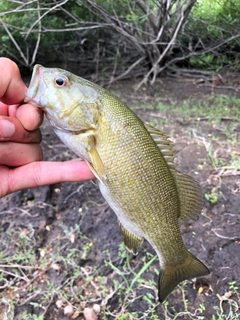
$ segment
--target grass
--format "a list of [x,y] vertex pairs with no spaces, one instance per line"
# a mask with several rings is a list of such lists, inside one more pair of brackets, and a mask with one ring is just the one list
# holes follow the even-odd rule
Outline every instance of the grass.
[[[195,303],[193,308],[185,293],[194,284],[196,279],[184,281],[179,285],[174,294],[178,301],[177,308],[167,301],[160,305],[157,296],[156,280],[158,276],[158,263],[157,258],[143,249],[143,254],[132,262],[132,257],[125,249],[123,244],[119,245],[118,254],[114,261],[108,251],[104,251],[104,265],[98,269],[90,266],[80,267],[80,260],[87,258],[89,251],[89,244],[94,243],[82,234],[79,225],[72,228],[60,223],[61,234],[60,241],[61,245],[57,250],[53,249],[49,251],[46,246],[44,256],[39,259],[39,255],[29,251],[29,243],[34,243],[34,236],[30,234],[27,238],[29,242],[25,242],[26,236],[18,235],[21,247],[16,244],[17,230],[12,229],[10,234],[13,241],[14,255],[1,256],[0,267],[1,271],[0,284],[5,283],[5,289],[0,293],[1,305],[6,307],[4,312],[5,319],[9,320],[14,319],[14,310],[20,305],[29,307],[22,312],[22,319],[35,320],[44,320],[50,306],[54,303],[61,301],[60,312],[64,313],[65,309],[71,305],[74,313],[80,316],[87,305],[91,306],[95,303],[101,304],[101,319],[105,320],[110,319],[131,319],[138,320],[145,319],[158,320],[161,313],[165,320],[186,319],[200,320],[205,318],[205,307],[204,302]],[[225,297],[218,295],[216,300],[220,303],[212,307],[215,312],[211,320],[236,320],[236,310],[239,306],[240,290],[233,280],[229,285],[230,295]],[[71,239],[73,233],[83,244],[81,251],[72,246]],[[114,277],[107,278],[101,275],[102,268],[107,269],[109,275],[114,274]],[[50,277],[49,272],[55,272],[57,277]],[[22,290],[26,291],[24,298],[20,298]],[[59,277],[63,277],[63,282],[54,281]],[[113,308],[111,301],[114,301],[118,308]],[[50,246],[55,246],[53,241]],[[27,311],[30,306],[31,312]],[[226,304],[228,310],[226,315]]]
[[180,122],[193,121],[198,121],[206,120],[210,122],[215,124],[219,124],[222,120],[227,121],[239,122],[240,116],[240,99],[233,97],[235,96],[219,95],[213,95],[207,97],[204,99],[195,99],[191,98],[178,102],[172,98],[169,103],[161,102],[161,101],[157,103],[153,101],[147,103],[145,102],[142,104],[134,104],[130,107],[135,111],[140,110],[153,114],[153,118],[157,118],[160,124],[162,122],[167,123],[171,120],[167,117],[170,113],[173,120],[176,116]]

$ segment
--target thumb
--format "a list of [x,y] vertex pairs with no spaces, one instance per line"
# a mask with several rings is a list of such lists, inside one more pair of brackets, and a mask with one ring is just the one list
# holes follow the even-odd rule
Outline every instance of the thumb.
[[15,126],[12,122],[8,120],[3,118],[4,119],[0,119],[0,139],[3,140],[7,139],[13,136],[15,132]]

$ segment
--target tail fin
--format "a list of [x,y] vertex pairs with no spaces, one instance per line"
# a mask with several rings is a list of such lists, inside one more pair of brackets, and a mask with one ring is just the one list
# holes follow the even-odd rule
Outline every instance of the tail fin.
[[183,262],[178,265],[174,266],[167,266],[162,270],[160,271],[159,280],[159,299],[161,304],[166,298],[174,289],[181,281],[192,278],[201,276],[208,275],[210,272],[206,266],[199,260],[193,255],[190,252],[186,251],[187,255]]

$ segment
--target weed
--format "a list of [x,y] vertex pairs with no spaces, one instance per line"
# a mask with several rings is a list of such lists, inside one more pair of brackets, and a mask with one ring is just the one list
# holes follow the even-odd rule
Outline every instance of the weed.
[[217,189],[219,188],[215,187],[213,188],[212,188],[210,192],[205,194],[205,197],[207,200],[208,201],[212,204],[216,204],[218,201],[222,194],[222,192]]
[[44,316],[42,315],[31,314],[26,312],[23,312],[22,317],[22,319],[31,320],[44,320]]

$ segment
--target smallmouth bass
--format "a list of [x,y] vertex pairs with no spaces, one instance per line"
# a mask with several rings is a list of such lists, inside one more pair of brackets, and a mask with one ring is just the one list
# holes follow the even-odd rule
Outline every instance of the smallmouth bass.
[[208,268],[187,250],[182,239],[178,223],[179,218],[185,221],[195,218],[202,211],[203,199],[200,187],[192,178],[178,171],[174,162],[173,144],[164,133],[144,123],[124,104],[116,97],[101,87],[62,69],[45,68],[37,64],[34,68],[32,77],[25,101],[36,105],[43,110],[58,136],[67,146],[87,163],[97,179],[101,193],[118,217],[120,228],[126,248],[136,256],[144,239],[148,241],[157,253],[160,265],[159,284],[159,299],[161,303],[182,280],[209,274]]

